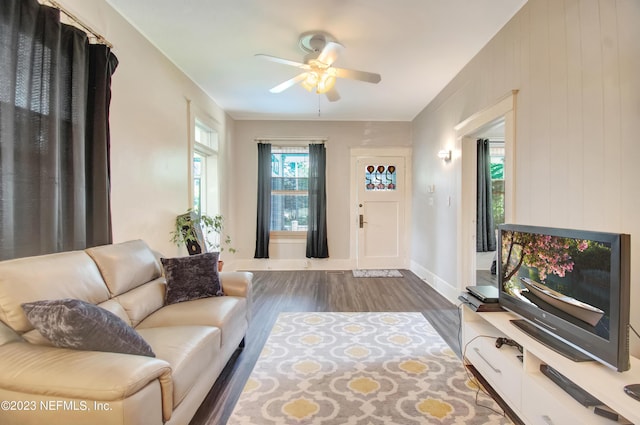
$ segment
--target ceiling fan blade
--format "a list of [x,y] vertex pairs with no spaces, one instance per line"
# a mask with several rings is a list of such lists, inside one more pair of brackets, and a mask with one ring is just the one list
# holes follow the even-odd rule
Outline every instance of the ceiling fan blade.
[[258,57],[274,62],[278,63],[292,66],[304,69],[309,69],[309,66],[303,63],[290,60],[273,56],[264,54],[257,54],[254,56]]
[[334,88],[332,88],[332,89],[325,93],[327,98],[330,102],[334,102],[340,100],[340,96],[336,89]]
[[272,93],[280,93],[285,90],[302,81],[306,78],[307,74],[308,73],[304,72],[290,79],[285,81],[269,90]]
[[352,79],[372,83],[378,83],[381,81],[381,77],[379,74],[362,71],[346,69],[342,68],[334,68],[336,71],[336,76],[342,78]]
[[328,41],[323,49],[320,53],[317,59],[319,61],[330,66],[337,60],[338,53],[343,46],[339,43],[331,41]]

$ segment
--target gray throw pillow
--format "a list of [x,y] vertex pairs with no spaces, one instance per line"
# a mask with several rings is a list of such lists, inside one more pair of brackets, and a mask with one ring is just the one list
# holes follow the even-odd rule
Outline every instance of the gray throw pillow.
[[130,326],[116,315],[93,304],[75,299],[63,299],[59,300],[47,300],[21,304],[28,319],[34,327],[57,347],[91,351],[113,352],[156,357],[148,343]]
[[218,252],[211,252],[184,257],[172,258],[161,258],[164,269],[167,284],[166,303],[171,304],[197,299],[224,295],[221,285],[218,272]]

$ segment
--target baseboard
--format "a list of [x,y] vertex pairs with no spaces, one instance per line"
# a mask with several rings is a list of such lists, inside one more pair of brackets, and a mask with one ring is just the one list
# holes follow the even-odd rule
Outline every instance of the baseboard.
[[[230,261],[230,265],[225,263],[225,271],[242,270],[280,270],[284,271],[301,270],[351,270],[356,268],[354,260],[344,259],[308,259],[243,259]],[[457,298],[460,292],[460,289],[444,280],[412,260],[410,266],[410,270],[417,276],[454,304],[458,303]]]
[[414,261],[411,261],[410,269],[413,273],[447,299],[454,304],[458,304],[459,302],[457,298],[460,293],[460,289],[455,285],[453,285],[442,279],[432,272]]
[[245,259],[234,261],[232,266],[234,270],[281,270],[285,271],[298,270],[350,270],[355,268],[353,261],[348,259],[305,259]]

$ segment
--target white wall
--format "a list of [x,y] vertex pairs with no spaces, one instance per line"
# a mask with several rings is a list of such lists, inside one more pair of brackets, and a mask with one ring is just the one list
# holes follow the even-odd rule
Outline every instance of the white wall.
[[235,121],[233,169],[232,173],[234,191],[233,232],[234,243],[239,251],[236,257],[238,267],[254,269],[279,268],[303,268],[305,263],[305,240],[297,244],[270,244],[270,260],[253,260],[256,231],[257,155],[256,138],[265,137],[302,137],[315,137],[326,138],[327,158],[327,198],[328,210],[327,214],[328,230],[329,260],[312,260],[308,268],[351,268],[350,247],[350,196],[349,187],[350,148],[409,147],[411,144],[411,124],[407,122],[346,122],[324,121]]
[[[210,98],[103,0],[60,0],[61,4],[101,34],[114,45],[113,50],[120,62],[113,77],[110,117],[111,129],[112,214],[114,243],[139,238],[148,242],[150,246],[168,255],[186,251],[171,244],[169,235],[175,215],[183,212],[188,208],[189,166],[187,99],[220,124],[222,164],[227,164],[230,155],[227,141],[231,138],[232,122]],[[222,204],[227,201],[228,189],[222,188]],[[228,169],[223,165],[222,181],[230,181],[223,177]]]
[[[444,146],[455,146],[454,126],[473,114],[490,106],[513,89],[518,89],[516,119],[515,164],[515,222],[529,224],[630,233],[632,241],[632,325],[640,331],[640,309],[636,301],[640,298],[640,170],[640,118],[640,2],[633,0],[530,0],[496,36],[413,121],[414,147],[414,215],[413,227],[412,260],[414,269],[431,274],[455,287],[462,287],[465,282],[455,282],[458,267],[456,210],[441,202],[445,195],[457,200],[461,171],[459,158],[445,165],[437,157],[436,152]],[[436,184],[436,199],[433,206],[428,205],[427,184]],[[632,335],[633,353],[640,356],[640,342]]]
[[[387,147],[411,145],[411,123],[298,121],[240,121],[236,123],[211,99],[110,6],[103,0],[61,0],[61,4],[108,39],[114,46],[113,50],[120,62],[113,78],[110,121],[111,127],[112,179],[112,216],[115,242],[138,238],[144,239],[154,248],[168,255],[186,254],[185,250],[174,246],[168,241],[174,217],[188,208],[189,168],[188,134],[189,116],[187,98],[200,111],[219,123],[221,177],[221,202],[227,230],[239,252],[235,255],[225,254],[229,268],[256,265],[262,267],[264,262],[252,263],[255,245],[257,161],[254,137],[263,136],[283,137],[308,136],[328,137],[328,165],[329,245],[331,260],[346,262],[350,261],[348,187],[349,147]],[[303,264],[305,244],[286,244],[273,247],[273,261],[294,260],[293,265],[299,267]]]
[[[640,299],[640,220],[636,219],[640,204],[640,144],[635,142],[640,132],[640,3],[636,0],[531,0],[411,123],[234,121],[103,0],[61,0],[62,4],[109,39],[120,62],[113,79],[111,111],[112,165],[112,210],[115,242],[141,237],[161,251],[170,254],[180,252],[168,242],[173,217],[188,207],[188,125],[187,98],[221,124],[222,203],[240,264],[253,258],[255,231],[256,155],[254,137],[328,136],[330,255],[336,260],[349,260],[349,194],[344,188],[350,147],[410,146],[413,140],[413,239],[411,248],[413,268],[457,288],[465,283],[455,281],[458,267],[456,210],[461,177],[460,160],[444,163],[436,157],[439,149],[455,146],[453,126],[497,101],[513,89],[519,89],[516,123],[515,222],[631,233],[632,237],[632,300]],[[632,324],[640,329],[640,310],[632,304]],[[427,185],[435,185],[436,192],[427,193]],[[635,353],[640,355],[640,345],[635,340]],[[285,256],[300,255],[295,248]]]

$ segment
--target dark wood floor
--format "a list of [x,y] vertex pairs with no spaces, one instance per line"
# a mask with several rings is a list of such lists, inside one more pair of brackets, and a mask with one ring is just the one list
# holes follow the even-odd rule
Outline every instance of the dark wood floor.
[[226,423],[245,383],[249,376],[276,319],[280,312],[371,312],[402,311],[421,312],[456,353],[460,356],[459,341],[459,309],[408,270],[402,270],[403,278],[354,278],[350,271],[266,271],[254,272],[253,289],[254,296],[253,319],[248,330],[245,349],[236,353],[229,363],[192,420],[189,425],[222,425]]

